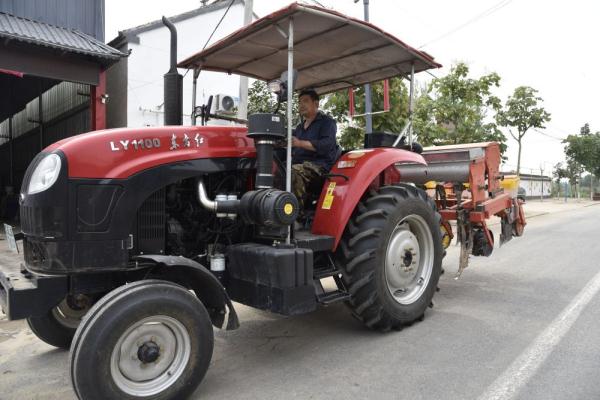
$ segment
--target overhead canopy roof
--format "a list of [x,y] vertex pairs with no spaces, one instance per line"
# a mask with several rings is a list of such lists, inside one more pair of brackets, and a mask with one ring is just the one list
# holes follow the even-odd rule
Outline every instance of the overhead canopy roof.
[[0,12],[0,94],[0,122],[24,108],[27,103],[61,81],[69,81],[97,85],[100,71],[107,68],[127,55],[82,32]]
[[267,81],[278,78],[283,71],[287,70],[287,53],[288,39],[283,35],[288,33],[288,21],[293,18],[294,32],[294,68],[299,71],[296,89],[313,88],[321,94],[401,75],[409,75],[413,64],[416,72],[442,67],[429,54],[415,49],[370,23],[355,19],[334,11],[314,6],[294,3],[246,26],[178,64],[181,68],[209,70],[243,75]]
[[0,39],[8,41],[14,40],[14,41],[61,51],[63,52],[87,56],[106,67],[116,62],[122,57],[126,55],[94,38],[77,30],[56,26],[33,20],[12,15],[4,12],[0,12]]

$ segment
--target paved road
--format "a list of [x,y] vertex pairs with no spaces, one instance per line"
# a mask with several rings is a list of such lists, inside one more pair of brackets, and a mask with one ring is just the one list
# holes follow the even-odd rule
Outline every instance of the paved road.
[[[343,305],[336,305],[302,317],[284,318],[239,306],[242,325],[239,330],[230,332],[216,331],[216,346],[212,366],[193,399],[458,399],[497,400],[595,399],[600,398],[600,325],[600,267],[600,205],[531,218],[525,235],[496,250],[490,259],[474,258],[460,280],[452,279],[457,267],[457,248],[451,248],[444,264],[447,273],[442,277],[434,308],[428,311],[424,321],[398,332],[383,334],[367,331],[351,317]],[[52,349],[34,338],[21,322],[0,321],[0,399],[74,399],[67,376],[67,352]]]

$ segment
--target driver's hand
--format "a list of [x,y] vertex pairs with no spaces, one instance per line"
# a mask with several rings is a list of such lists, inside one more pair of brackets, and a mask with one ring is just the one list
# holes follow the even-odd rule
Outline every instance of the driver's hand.
[[300,145],[301,140],[294,136],[292,136],[292,147],[299,147]]

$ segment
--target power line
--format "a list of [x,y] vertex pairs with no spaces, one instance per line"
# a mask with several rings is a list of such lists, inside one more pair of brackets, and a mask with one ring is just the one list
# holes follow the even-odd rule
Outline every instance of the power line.
[[202,50],[203,51],[206,47],[212,38],[214,34],[222,22],[229,11],[235,0],[231,0],[227,8],[219,21],[211,33],[209,37],[203,47]]
[[[223,14],[221,18],[213,30],[202,48],[201,52],[205,49],[222,22],[229,11],[235,0],[231,0],[227,8]],[[184,77],[189,73],[190,69],[188,69],[185,73],[183,77]]]
[[545,136],[562,142],[566,138],[560,138],[546,133],[536,128],[533,129],[533,130],[538,133]]
[[473,23],[492,14],[497,11],[509,4],[513,0],[501,0],[501,1],[492,6],[481,13],[473,17],[462,24],[439,36],[433,39],[418,47],[420,49],[431,44],[447,37]]
[[323,7],[321,8],[326,8],[323,4],[316,0],[311,0],[312,2],[318,6]]

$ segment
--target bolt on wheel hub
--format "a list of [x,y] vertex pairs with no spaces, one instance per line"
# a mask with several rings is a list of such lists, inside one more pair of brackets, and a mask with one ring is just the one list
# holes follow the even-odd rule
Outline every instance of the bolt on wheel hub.
[[139,347],[137,353],[138,359],[144,363],[153,363],[159,358],[160,354],[160,348],[157,344],[151,341],[145,343]]
[[164,315],[159,315],[145,318],[129,327],[121,336],[113,350],[111,358],[111,375],[116,385],[127,394],[134,396],[150,396],[163,391],[177,380],[183,372],[191,356],[191,341],[187,330],[183,324],[175,319]]
[[399,304],[410,304],[418,300],[424,291],[431,276],[433,268],[434,256],[433,238],[426,221],[418,215],[409,215],[398,223],[390,236],[386,250],[385,267],[385,277],[389,292]]

